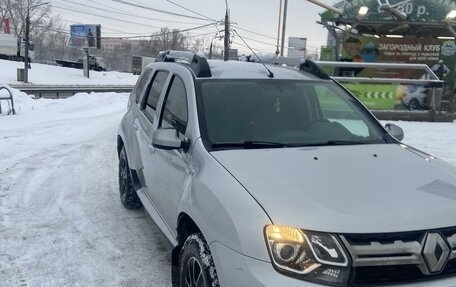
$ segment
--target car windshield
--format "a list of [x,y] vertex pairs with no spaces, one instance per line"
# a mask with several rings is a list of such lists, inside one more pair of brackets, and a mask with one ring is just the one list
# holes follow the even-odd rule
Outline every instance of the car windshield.
[[212,149],[271,148],[306,146],[343,145],[385,143],[389,140],[381,126],[367,114],[362,106],[345,91],[335,83],[328,81],[317,81],[265,79],[224,79],[222,80],[201,80],[197,83],[200,118],[200,125],[202,132],[203,139]]

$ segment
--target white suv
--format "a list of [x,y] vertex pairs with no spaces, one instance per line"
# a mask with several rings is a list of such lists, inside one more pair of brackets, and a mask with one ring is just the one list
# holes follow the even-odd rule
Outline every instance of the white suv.
[[399,142],[403,135],[402,130],[393,124],[383,128],[370,112],[339,84],[331,79],[313,62],[308,61],[297,68],[267,66],[257,63],[209,61],[195,54],[184,63],[178,60],[187,54],[169,52],[161,55],[160,60],[146,67],[130,97],[128,110],[120,125],[118,137],[120,197],[125,207],[136,208],[143,205],[172,244],[173,286],[272,286],[302,287],[307,286],[456,286],[456,169],[442,161]]

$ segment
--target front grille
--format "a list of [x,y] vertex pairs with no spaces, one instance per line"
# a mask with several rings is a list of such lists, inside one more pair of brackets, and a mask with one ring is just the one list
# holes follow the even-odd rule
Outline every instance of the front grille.
[[386,284],[395,284],[415,282],[448,277],[456,275],[456,259],[448,261],[447,265],[441,273],[433,275],[424,275],[417,266],[413,265],[392,266],[362,267],[353,268],[352,278],[352,286],[368,286]]
[[447,277],[456,275],[456,227],[438,230],[407,232],[400,233],[366,234],[348,234],[340,235],[340,237],[346,247],[352,258],[352,269],[349,286],[372,286],[386,284],[398,284],[409,283]]
[[390,266],[368,267],[360,267],[354,268],[353,273],[353,285],[360,286],[378,284],[396,283],[400,283],[405,281],[416,280],[422,279],[424,275],[415,265],[405,265],[401,266]]

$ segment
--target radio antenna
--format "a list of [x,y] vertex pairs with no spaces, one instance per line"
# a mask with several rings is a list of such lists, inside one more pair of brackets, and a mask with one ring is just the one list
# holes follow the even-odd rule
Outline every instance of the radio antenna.
[[273,73],[265,64],[258,56],[254,51],[247,43],[239,34],[236,30],[233,29],[233,30],[235,33],[243,42],[250,50],[261,63],[265,68],[268,72],[268,76],[271,78],[274,78],[274,74]]

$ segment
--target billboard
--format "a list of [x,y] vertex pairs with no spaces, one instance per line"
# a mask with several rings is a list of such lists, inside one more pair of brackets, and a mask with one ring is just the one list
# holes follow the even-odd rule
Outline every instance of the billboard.
[[[358,37],[348,36],[343,43],[343,56],[341,60],[360,62],[406,63],[425,64],[429,66],[437,74],[441,62],[445,67],[445,73],[440,76],[450,88],[454,85],[456,62],[456,41],[452,39],[418,38],[386,38]],[[365,70],[356,71],[356,76],[369,77],[408,78],[419,78],[421,75],[419,71],[402,69],[383,71],[379,69],[367,69]]]
[[384,7],[389,7],[407,16],[407,21],[416,22],[433,22],[442,21],[450,11],[456,9],[456,1],[452,0],[383,0],[357,0],[355,1],[344,1],[343,8],[344,12],[342,16],[343,19],[355,19],[360,16],[358,14],[360,6],[368,7],[368,13],[362,19],[366,21],[392,21],[396,20],[392,14],[384,12]]
[[[345,38],[342,44],[343,48],[342,61],[364,62],[403,63],[425,64],[429,66],[439,78],[443,80],[447,89],[451,89],[455,86],[456,52],[456,41],[452,39],[420,38],[390,38],[384,37],[380,38],[356,36],[351,35]],[[431,92],[424,87],[416,85],[379,85],[373,86],[354,84],[343,84],[348,88],[371,109],[387,109],[402,108],[404,104],[409,106],[411,101],[414,109],[423,109],[429,106],[428,99]],[[367,69],[357,68],[347,69],[339,69],[339,76],[351,76],[373,78],[401,78],[418,79],[424,76],[422,70],[404,69]]]
[[71,47],[76,48],[94,48],[101,49],[101,27],[102,26],[98,25],[78,24],[70,26],[71,41]]
[[304,59],[306,55],[306,44],[307,40],[306,38],[294,37],[289,37],[288,42],[288,57],[291,58],[295,58]]

